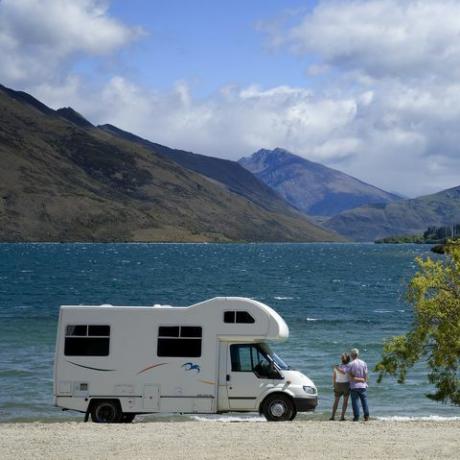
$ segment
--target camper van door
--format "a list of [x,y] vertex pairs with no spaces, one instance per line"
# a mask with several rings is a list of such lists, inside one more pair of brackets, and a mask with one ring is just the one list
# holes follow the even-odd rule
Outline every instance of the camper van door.
[[257,404],[259,397],[274,385],[272,365],[263,352],[259,345],[254,343],[246,344],[237,343],[235,344],[228,344],[227,351],[227,392],[230,410],[257,410]]

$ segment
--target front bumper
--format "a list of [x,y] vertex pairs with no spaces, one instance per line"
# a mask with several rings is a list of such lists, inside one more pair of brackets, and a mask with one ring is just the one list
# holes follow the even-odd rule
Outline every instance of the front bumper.
[[314,411],[318,404],[318,398],[316,397],[314,398],[293,398],[294,404],[297,412],[303,412]]

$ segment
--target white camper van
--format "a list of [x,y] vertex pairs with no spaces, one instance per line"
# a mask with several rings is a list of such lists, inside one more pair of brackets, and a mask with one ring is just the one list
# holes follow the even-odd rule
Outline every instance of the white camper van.
[[155,306],[144,307],[104,306],[61,306],[57,336],[54,376],[54,389],[55,405],[65,409],[83,412],[95,422],[131,422],[136,414],[157,413],[192,413],[261,412],[270,421],[292,420],[299,411],[313,411],[317,404],[317,390],[312,381],[300,372],[290,369],[270,348],[267,341],[278,341],[287,339],[289,331],[285,321],[273,309],[262,303],[247,298],[219,297],[187,307]]

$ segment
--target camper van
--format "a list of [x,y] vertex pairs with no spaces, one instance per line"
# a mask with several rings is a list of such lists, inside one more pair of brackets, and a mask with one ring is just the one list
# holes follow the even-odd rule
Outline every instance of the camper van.
[[132,421],[136,414],[159,413],[207,414],[231,412],[260,412],[270,421],[293,420],[297,412],[314,410],[317,404],[317,389],[310,379],[298,371],[292,369],[272,351],[269,342],[286,340],[289,334],[288,326],[278,313],[263,303],[246,298],[232,297],[219,297],[186,307],[154,306],[133,307],[104,305],[98,306],[61,306],[58,325],[54,374],[54,397],[56,406],[85,413],[85,421],[91,416],[92,421],[111,423]]

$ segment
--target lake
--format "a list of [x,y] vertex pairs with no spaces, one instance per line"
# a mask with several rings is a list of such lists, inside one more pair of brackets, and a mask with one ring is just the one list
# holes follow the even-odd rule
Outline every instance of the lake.
[[[316,412],[302,417],[327,418],[332,402],[331,377],[333,364],[338,362],[341,352],[357,347],[371,369],[378,360],[384,339],[407,331],[412,321],[411,307],[403,300],[407,283],[416,270],[415,256],[433,256],[425,245],[321,244],[0,244],[0,421],[25,420],[59,420],[82,415],[65,413],[52,406],[52,370],[58,313],[60,304],[87,304],[142,305],[165,304],[185,306],[216,296],[241,296],[253,298],[270,305],[282,315],[290,329],[289,341],[272,346],[287,363],[308,375],[318,386],[320,402]],[[450,417],[458,415],[458,408],[433,402],[424,396],[431,388],[427,382],[425,369],[422,363],[410,373],[406,385],[399,385],[389,378],[377,385],[375,372],[370,376],[369,399],[372,417]]]

